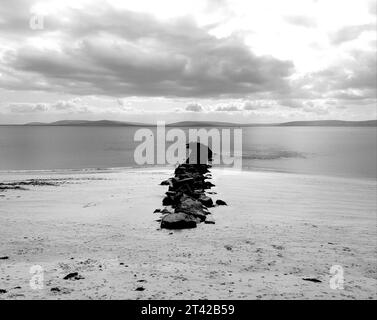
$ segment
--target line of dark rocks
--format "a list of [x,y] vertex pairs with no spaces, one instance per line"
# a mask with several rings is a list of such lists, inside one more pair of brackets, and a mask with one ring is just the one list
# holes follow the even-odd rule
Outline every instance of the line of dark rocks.
[[31,190],[25,187],[34,186],[60,186],[67,183],[76,183],[76,181],[106,180],[106,178],[91,177],[89,178],[77,178],[79,177],[72,178],[67,177],[63,178],[59,178],[37,179],[28,179],[23,181],[9,182],[0,182],[0,193],[9,190]]
[[[180,229],[195,228],[197,224],[203,222],[209,224],[215,224],[214,220],[207,217],[211,214],[208,208],[214,207],[213,200],[205,192],[215,186],[209,181],[212,177],[210,172],[211,164],[195,164],[185,163],[179,165],[175,170],[174,177],[161,182],[161,185],[168,185],[169,187],[162,202],[163,206],[171,206],[172,211],[166,208],[162,210],[158,209],[154,210],[164,215],[157,221],[161,221],[161,228],[170,229]],[[217,200],[215,205],[227,205],[223,200]]]
[[4,183],[0,183],[0,191],[11,190],[29,190],[24,186],[57,186],[62,183],[61,182],[51,181],[53,180],[39,179],[29,179],[29,180],[14,182]]

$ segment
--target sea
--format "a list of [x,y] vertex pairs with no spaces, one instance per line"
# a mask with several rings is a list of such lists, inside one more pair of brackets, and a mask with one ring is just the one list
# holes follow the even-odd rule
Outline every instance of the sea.
[[[269,127],[250,127],[236,128],[242,130],[242,170],[270,171],[370,179],[376,180],[377,176],[377,127]],[[131,167],[141,166],[134,161],[134,154],[136,147],[141,143],[134,140],[135,133],[140,127],[123,127],[55,126],[13,126],[0,126],[0,171],[29,170],[91,169],[101,169]],[[155,136],[156,128],[150,127],[151,133]],[[181,128],[186,134],[189,128]]]

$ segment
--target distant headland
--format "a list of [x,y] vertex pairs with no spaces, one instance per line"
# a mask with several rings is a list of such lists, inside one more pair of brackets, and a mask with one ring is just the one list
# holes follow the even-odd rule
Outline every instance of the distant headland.
[[[264,127],[274,127],[272,126],[289,127],[316,126],[321,127],[377,127],[377,120],[353,121],[331,120],[317,120],[313,121],[295,121],[280,123],[238,123],[226,122],[204,121],[186,121],[170,123],[166,124],[167,127]],[[92,126],[115,127],[121,127],[125,126],[136,127],[153,127],[157,125],[155,124],[134,122],[129,122],[106,120],[98,120],[94,121],[86,120],[63,120],[49,123],[37,122],[32,122],[21,125],[26,126]]]

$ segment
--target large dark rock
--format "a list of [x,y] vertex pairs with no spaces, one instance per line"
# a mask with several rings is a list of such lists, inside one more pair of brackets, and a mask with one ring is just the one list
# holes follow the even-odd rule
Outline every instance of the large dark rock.
[[165,208],[162,210],[161,209],[161,214],[168,214],[172,213],[172,212]]
[[172,198],[168,196],[167,196],[163,199],[162,204],[165,206],[172,205],[174,202]]
[[213,157],[213,153],[211,149],[206,145],[202,144],[198,142],[192,142],[187,144],[186,145],[187,151],[187,155],[186,164],[206,164],[211,161]]
[[203,206],[201,202],[190,197],[186,195],[183,195],[175,209],[175,212],[183,212],[192,216],[199,219],[200,221],[204,221],[206,219],[206,215]]
[[191,216],[185,213],[181,212],[176,212],[178,213],[173,213],[169,214],[162,218],[161,224],[161,228],[170,229],[181,229],[194,228],[198,225],[197,224],[196,220]]
[[175,170],[175,175],[184,174],[186,173],[186,169],[184,167],[180,166],[178,166]]
[[198,200],[204,205],[207,207],[213,207],[213,202],[211,198],[205,195],[201,195]]
[[189,185],[191,184],[183,184],[176,188],[178,189],[175,189],[181,193],[192,194],[194,189]]
[[204,185],[204,189],[210,189],[215,186],[215,185],[208,181],[205,181],[203,185]]
[[192,194],[189,195],[195,199],[200,199],[198,198],[204,194],[204,190],[194,190]]
[[170,179],[166,180],[165,180],[160,183],[160,185],[170,185]]
[[176,180],[176,184],[179,185],[183,184],[192,183],[194,182],[194,178],[192,177],[189,177],[185,178]]

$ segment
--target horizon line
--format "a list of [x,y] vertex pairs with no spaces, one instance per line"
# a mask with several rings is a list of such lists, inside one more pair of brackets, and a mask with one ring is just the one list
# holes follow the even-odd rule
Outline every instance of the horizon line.
[[[323,119],[319,120],[296,120],[281,122],[265,122],[257,123],[259,122],[242,123],[222,121],[192,120],[186,120],[171,122],[164,124],[167,126],[177,125],[187,123],[192,123],[192,126],[199,126],[202,124],[211,124],[214,126],[218,125],[231,126],[277,126],[287,124],[301,124],[318,123],[316,124],[325,123],[332,123],[330,122],[338,123],[351,124],[376,122],[375,124],[377,125],[377,119],[357,120],[350,120],[328,119]],[[106,122],[114,126],[136,126],[140,127],[145,126],[157,126],[157,123],[142,123],[135,121],[123,121],[103,119],[99,120],[81,120],[83,119],[68,120],[64,119],[50,122],[41,122],[37,121],[25,123],[5,124],[0,124],[0,126],[78,126],[88,124],[103,123],[102,126],[106,126]],[[77,122],[84,122],[81,124]]]

